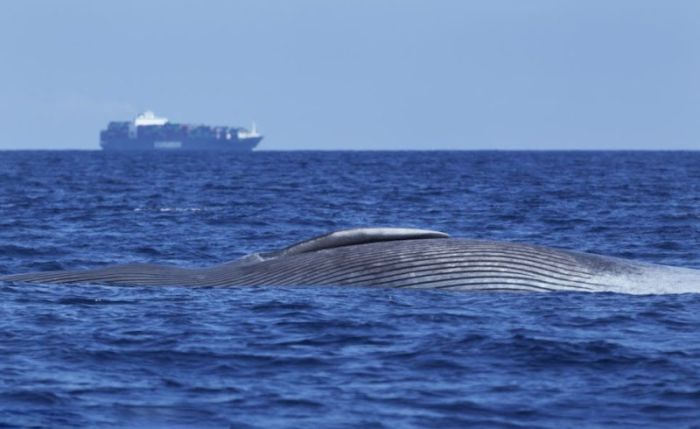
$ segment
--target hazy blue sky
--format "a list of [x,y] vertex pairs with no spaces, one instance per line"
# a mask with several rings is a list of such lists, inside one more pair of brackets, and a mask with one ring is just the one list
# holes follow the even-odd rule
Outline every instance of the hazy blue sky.
[[148,108],[175,121],[247,126],[253,119],[266,137],[259,149],[654,149],[700,149],[700,1],[694,0],[443,0],[324,0],[178,1],[168,0],[106,1],[3,1],[0,23],[0,148],[98,148],[98,132],[111,120],[126,120]]

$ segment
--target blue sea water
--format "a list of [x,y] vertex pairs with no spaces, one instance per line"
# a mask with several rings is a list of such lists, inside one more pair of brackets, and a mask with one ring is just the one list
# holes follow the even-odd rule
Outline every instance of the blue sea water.
[[[173,288],[0,284],[0,427],[354,428],[493,427],[499,428],[626,427],[700,428],[700,294],[636,296],[605,293],[470,293],[350,288]],[[57,152],[0,152],[0,274],[45,270],[92,268],[116,263],[149,262],[198,267],[231,260],[251,252],[271,250],[336,229],[360,226],[407,226],[441,230],[456,236],[533,243],[700,269],[700,152],[311,152],[228,154]]]

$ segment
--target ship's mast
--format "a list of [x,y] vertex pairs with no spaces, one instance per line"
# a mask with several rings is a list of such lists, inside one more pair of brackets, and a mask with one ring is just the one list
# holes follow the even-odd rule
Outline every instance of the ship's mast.
[[239,129],[238,134],[238,138],[251,138],[260,137],[260,135],[257,131],[256,125],[254,121],[253,120],[252,125],[252,126],[250,131],[246,131],[245,129]]

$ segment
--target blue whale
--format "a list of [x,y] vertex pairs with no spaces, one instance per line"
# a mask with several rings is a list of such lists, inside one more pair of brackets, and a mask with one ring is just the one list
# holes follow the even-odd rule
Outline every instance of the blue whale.
[[442,232],[403,228],[360,228],[334,232],[295,244],[278,251],[252,254],[238,260],[210,267],[189,269],[149,264],[128,264],[83,271],[56,271],[0,276],[1,281],[41,283],[79,283],[144,286],[190,286],[213,287],[260,286],[343,286],[470,291],[535,291],[614,292],[636,294],[647,294],[700,292],[700,270],[650,264],[616,258],[525,244],[453,238]]

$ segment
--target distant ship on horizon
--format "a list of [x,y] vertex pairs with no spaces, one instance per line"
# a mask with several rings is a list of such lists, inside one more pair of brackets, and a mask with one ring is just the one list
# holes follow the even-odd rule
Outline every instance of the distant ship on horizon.
[[114,121],[109,123],[106,129],[100,131],[100,145],[103,150],[110,151],[175,151],[179,150],[192,151],[225,151],[248,152],[252,151],[264,137],[257,132],[254,122],[250,130],[239,127],[186,124],[169,122],[167,118],[156,116],[151,110],[140,114],[132,121]]

